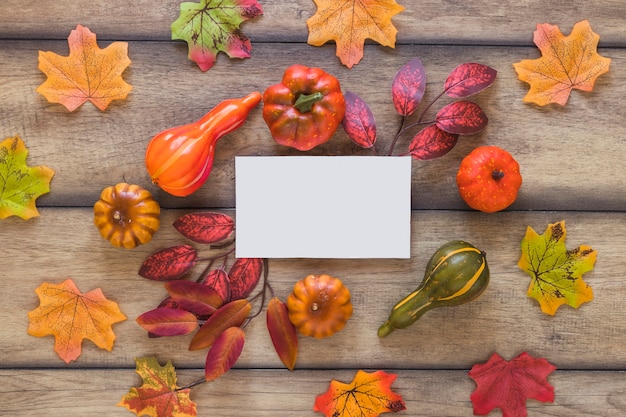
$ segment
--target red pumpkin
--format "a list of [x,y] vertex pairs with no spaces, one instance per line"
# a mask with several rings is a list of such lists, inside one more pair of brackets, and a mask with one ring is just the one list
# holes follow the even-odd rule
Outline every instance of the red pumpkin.
[[495,146],[482,146],[475,149],[462,160],[456,178],[459,193],[463,200],[472,208],[480,211],[490,213],[502,210],[511,205],[516,199],[522,180],[518,163],[509,152]]

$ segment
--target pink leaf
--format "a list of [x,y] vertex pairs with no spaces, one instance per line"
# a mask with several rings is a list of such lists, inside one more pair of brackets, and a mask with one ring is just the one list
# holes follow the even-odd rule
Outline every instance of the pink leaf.
[[182,216],[175,221],[173,225],[182,235],[195,242],[205,244],[209,244],[219,242],[229,237],[234,229],[234,220],[229,216],[221,213],[213,212],[197,212],[187,214]]
[[152,334],[156,336],[169,336],[184,335],[190,333],[195,330],[198,325],[197,319],[195,315],[187,311],[175,308],[160,307],[141,314],[136,320],[139,325]]
[[374,144],[376,140],[376,124],[371,110],[367,104],[357,95],[347,90],[344,95],[346,106],[346,110],[342,125],[347,134],[355,144],[363,148],[371,148]]
[[392,83],[392,98],[396,111],[403,116],[407,116],[411,114],[419,107],[425,91],[426,83],[426,73],[422,63],[418,58],[414,58],[405,64],[396,74]]
[[188,272],[195,265],[197,257],[197,252],[191,245],[179,245],[172,247],[166,248],[151,255],[144,261],[139,270],[139,275],[145,278],[158,281],[165,281],[178,279]]
[[451,72],[446,81],[444,86],[445,94],[454,98],[464,98],[477,93],[490,86],[494,81],[497,74],[496,70],[488,66],[476,63],[466,63],[460,65]]
[[231,300],[235,300],[247,297],[256,286],[261,276],[263,269],[263,259],[257,258],[238,258],[233,264],[228,273],[231,285]]
[[458,101],[449,104],[442,108],[436,115],[436,123],[439,128],[449,133],[456,134],[474,134],[484,129],[488,122],[487,117],[478,104],[468,101]]
[[190,281],[182,280],[184,281],[172,281],[165,284],[165,287],[169,294],[176,303],[181,308],[198,315],[212,315],[223,303],[223,301],[217,292],[202,284]]
[[205,369],[205,377],[207,381],[212,381],[219,377],[231,369],[238,359],[244,347],[245,335],[243,330],[238,327],[230,327],[219,335],[209,350],[206,360]]
[[458,134],[454,134],[446,132],[438,128],[436,124],[432,124],[421,130],[412,140],[409,146],[409,150],[412,157],[419,160],[428,160],[443,156],[451,150],[456,145],[458,138]]

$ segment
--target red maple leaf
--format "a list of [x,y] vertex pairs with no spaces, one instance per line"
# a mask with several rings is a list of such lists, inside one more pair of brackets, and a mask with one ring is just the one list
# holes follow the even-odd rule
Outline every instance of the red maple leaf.
[[477,387],[470,397],[473,404],[475,415],[486,415],[495,408],[501,408],[503,417],[527,417],[526,402],[529,398],[544,402],[554,402],[554,388],[547,380],[547,376],[557,368],[544,358],[535,359],[525,352],[510,361],[506,361],[495,352],[486,363],[474,365],[468,375],[476,382]]

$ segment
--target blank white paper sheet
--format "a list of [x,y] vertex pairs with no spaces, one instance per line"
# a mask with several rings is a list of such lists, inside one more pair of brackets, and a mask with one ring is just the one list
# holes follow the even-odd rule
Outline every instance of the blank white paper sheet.
[[235,158],[236,172],[236,257],[277,258],[410,258],[411,186],[411,157],[341,156],[241,156]]

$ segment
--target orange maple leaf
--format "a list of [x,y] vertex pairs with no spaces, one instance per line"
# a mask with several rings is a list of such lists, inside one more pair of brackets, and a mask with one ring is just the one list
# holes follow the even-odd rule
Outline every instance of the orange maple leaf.
[[593,32],[588,21],[584,20],[575,25],[570,35],[566,37],[561,33],[558,27],[548,24],[538,24],[537,29],[534,33],[534,42],[543,54],[540,59],[524,60],[513,64],[520,80],[527,82],[530,86],[530,90],[524,98],[523,102],[533,102],[541,106],[551,103],[565,105],[573,88],[585,91],[591,91],[598,76],[607,72],[611,60],[596,53],[600,36]]
[[114,100],[125,99],[132,87],[124,81],[121,75],[125,69],[131,62],[127,54],[129,45],[125,42],[115,42],[103,49],[98,48],[95,34],[85,27],[78,25],[76,29],[71,32],[68,38],[70,52],[69,56],[64,57],[51,52],[39,51],[39,69],[47,75],[48,79],[35,90],[41,94],[50,102],[63,104],[69,111],[73,111],[88,100],[102,111]]
[[393,0],[362,0],[358,1],[348,0],[314,0],[317,6],[317,12],[307,20],[309,31],[308,44],[315,46],[320,46],[327,42],[332,40],[336,41],[337,50],[336,54],[344,65],[350,68],[361,60],[363,56],[363,47],[366,39],[371,39],[384,46],[395,47],[397,29],[391,23],[392,17],[405,9]]
[[389,412],[397,412],[407,409],[401,396],[393,392],[390,387],[397,375],[387,373],[381,370],[371,373],[359,370],[351,383],[347,384],[332,380],[328,390],[315,399],[314,411],[323,413],[328,417],[350,416],[375,417],[382,413]]
[[125,320],[126,316],[119,310],[117,303],[107,300],[100,289],[96,289],[84,294],[79,291],[72,279],[68,279],[58,285],[44,283],[35,290],[40,300],[40,306],[28,313],[29,321],[28,334],[36,337],[55,336],[55,352],[67,363],[80,357],[82,340],[89,339],[99,347],[111,351],[115,337],[111,327],[115,323]]

